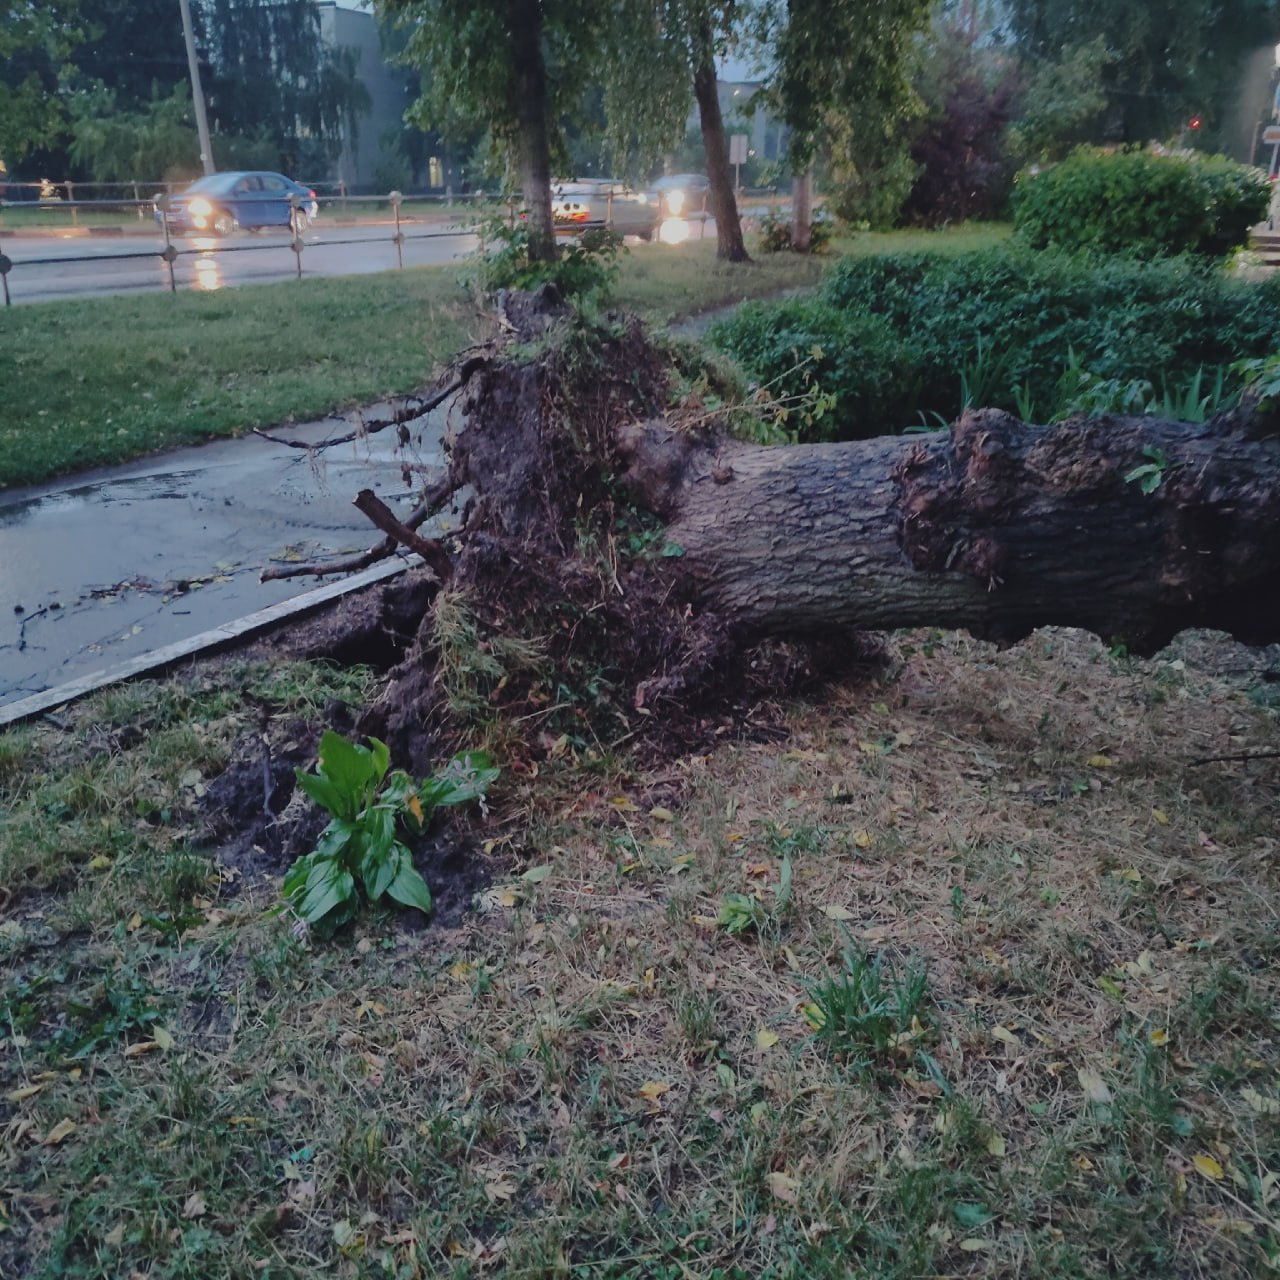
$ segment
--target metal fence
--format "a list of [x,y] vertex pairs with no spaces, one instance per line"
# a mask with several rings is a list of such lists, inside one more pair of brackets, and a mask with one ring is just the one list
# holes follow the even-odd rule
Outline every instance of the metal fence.
[[[404,247],[411,242],[467,236],[481,215],[497,216],[514,226],[518,216],[516,203],[479,192],[459,196],[386,194],[380,195],[322,194],[318,186],[316,201],[323,213],[314,228],[324,231],[323,239],[304,240],[295,199],[286,241],[199,234],[189,242],[169,222],[168,207],[173,188],[155,189],[166,184],[65,184],[6,184],[0,188],[0,282],[6,307],[13,304],[9,278],[13,272],[92,264],[100,266],[151,261],[162,265],[161,279],[175,294],[180,286],[175,265],[184,258],[209,261],[226,254],[293,253],[293,274],[300,279],[304,272],[304,252],[345,246],[384,243],[394,246],[396,267],[404,268]],[[126,238],[155,235],[154,246],[106,253],[42,253],[26,244],[20,257],[5,252],[5,238],[42,236]],[[609,188],[603,214],[585,225],[608,226],[614,221],[613,188]],[[777,204],[777,191],[741,192],[745,198]],[[706,207],[686,215],[705,235]],[[584,229],[584,224],[574,223],[558,228],[568,236]],[[131,193],[144,185],[156,190],[152,199]],[[386,235],[369,234],[370,228],[386,227]],[[32,189],[12,198],[15,186]]]

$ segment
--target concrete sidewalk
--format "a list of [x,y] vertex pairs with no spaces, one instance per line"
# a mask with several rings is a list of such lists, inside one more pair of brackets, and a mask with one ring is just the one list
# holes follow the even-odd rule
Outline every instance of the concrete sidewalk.
[[[444,464],[440,448],[443,409],[413,427],[410,447],[398,449],[394,428],[316,455],[253,437],[219,442],[0,496],[0,707],[182,641],[315,589],[314,576],[260,584],[263,566],[344,556],[372,547],[382,537],[351,504],[358,490],[371,487],[401,517],[411,511],[422,485]],[[272,433],[314,444],[349,433],[350,423],[332,419]],[[368,410],[368,417],[386,416],[386,405]]]

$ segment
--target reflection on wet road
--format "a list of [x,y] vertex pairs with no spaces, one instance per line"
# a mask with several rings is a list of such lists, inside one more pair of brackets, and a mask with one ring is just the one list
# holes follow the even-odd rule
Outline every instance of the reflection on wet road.
[[[46,301],[68,297],[169,289],[169,270],[160,256],[164,240],[152,234],[107,238],[43,238],[4,235],[0,247],[13,263],[7,280],[14,303]],[[289,234],[266,232],[259,235],[237,234],[227,238],[193,237],[175,240],[174,278],[178,289],[208,290],[249,283],[263,283],[293,278],[299,269]],[[395,269],[399,264],[391,225],[321,226],[303,236],[302,269],[303,277],[363,274]],[[404,266],[443,265],[463,258],[474,249],[475,235],[457,228],[408,225],[401,251]]]
[[[341,556],[370,547],[379,536],[351,503],[359,488],[372,487],[398,514],[406,514],[417,498],[402,469],[408,461],[429,478],[441,463],[439,423],[434,417],[414,433],[408,452],[396,449],[393,430],[316,455],[253,438],[221,442],[31,490],[0,494],[0,706],[206,630],[312,589],[314,577],[261,584],[257,577],[264,564]],[[345,433],[348,423],[332,421],[288,430],[288,436],[313,442]]]

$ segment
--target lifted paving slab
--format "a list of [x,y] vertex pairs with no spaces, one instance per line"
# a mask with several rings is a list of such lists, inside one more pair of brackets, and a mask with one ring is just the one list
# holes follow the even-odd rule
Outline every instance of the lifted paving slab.
[[[177,660],[180,647],[208,635],[208,644],[227,643],[220,630],[317,590],[314,576],[261,584],[258,573],[266,564],[344,556],[368,548],[381,536],[351,504],[358,490],[371,487],[399,516],[408,515],[422,486],[444,464],[440,449],[443,409],[414,427],[410,446],[399,449],[394,428],[316,455],[251,436],[183,450],[35,488],[0,493],[0,709],[93,677],[124,678],[133,663]],[[334,419],[272,432],[313,444],[350,432],[350,422]],[[374,406],[368,416],[384,416],[389,406]]]

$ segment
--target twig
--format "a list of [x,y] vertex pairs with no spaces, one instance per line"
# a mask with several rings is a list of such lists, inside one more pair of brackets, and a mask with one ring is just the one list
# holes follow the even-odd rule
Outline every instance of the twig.
[[369,489],[362,489],[354,501],[354,505],[377,527],[391,538],[420,555],[435,572],[441,582],[446,581],[452,574],[452,563],[440,540],[427,540],[399,520],[389,508]]
[[1187,761],[1188,767],[1217,762],[1246,762],[1254,760],[1280,758],[1280,750],[1272,750],[1257,752],[1245,752],[1199,757]]
[[[396,537],[388,536],[367,551],[344,559],[325,562],[311,562],[263,569],[259,577],[262,582],[289,579],[301,576],[320,576],[357,572],[391,556],[399,545]],[[415,530],[439,511],[453,494],[455,488],[447,475],[423,496],[423,500],[402,523],[407,530]]]
[[398,545],[395,539],[387,537],[367,551],[344,559],[322,562],[308,562],[279,567],[264,568],[260,574],[260,582],[289,579],[302,576],[322,576],[330,574],[343,574],[357,572],[393,555]]
[[487,363],[486,357],[472,357],[462,364],[454,381],[430,397],[412,397],[406,401],[405,407],[393,413],[389,418],[362,421],[360,429],[341,436],[315,443],[283,438],[255,428],[254,434],[268,441],[292,448],[314,452],[354,441],[392,426],[400,426],[426,415],[462,388],[477,371]]

